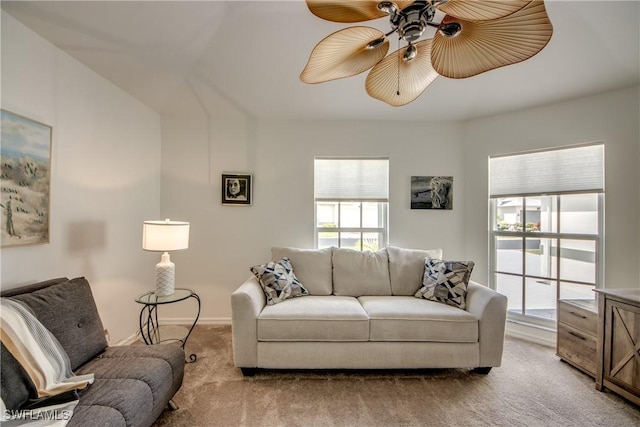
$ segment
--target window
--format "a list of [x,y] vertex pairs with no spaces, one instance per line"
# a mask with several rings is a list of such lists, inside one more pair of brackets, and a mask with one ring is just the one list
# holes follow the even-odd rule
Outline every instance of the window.
[[600,143],[580,146],[489,158],[490,181],[491,279],[493,288],[507,296],[510,319],[525,319],[531,323],[555,327],[557,299],[594,299],[593,288],[602,286],[604,274],[603,266],[604,160],[604,145]]
[[387,225],[388,209],[388,158],[315,158],[314,165],[315,234],[317,248],[324,248],[333,246],[361,250],[375,251],[386,246],[388,239]]

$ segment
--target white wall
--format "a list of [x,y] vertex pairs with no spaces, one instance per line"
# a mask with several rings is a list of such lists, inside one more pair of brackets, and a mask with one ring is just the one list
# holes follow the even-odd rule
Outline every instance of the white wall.
[[[249,274],[249,266],[268,260],[270,246],[313,247],[313,156],[388,156],[390,160],[390,244],[413,248],[443,247],[446,257],[475,260],[474,280],[488,284],[487,161],[488,155],[601,140],[606,142],[607,191],[606,202],[606,278],[608,287],[638,286],[638,269],[640,222],[638,192],[638,90],[634,89],[458,124],[350,122],[262,122],[245,117],[231,106],[209,114],[204,108],[201,117],[162,117],[163,150],[162,215],[192,222],[191,247],[172,256],[178,267],[177,278],[181,285],[192,288],[203,298],[203,321],[226,320],[230,315],[229,295]],[[410,175],[454,175],[454,211],[412,211],[409,207],[409,185]],[[224,172],[253,172],[255,200],[252,207],[220,206],[220,174]],[[165,318],[187,319],[193,308],[176,306],[165,308]]]
[[[457,126],[449,124],[356,122],[261,122],[250,119],[210,120],[204,112],[201,117],[162,117],[163,150],[162,213],[172,218],[191,221],[191,240],[189,250],[172,255],[177,271],[177,282],[196,291],[203,300],[203,321],[230,318],[230,294],[250,275],[249,266],[269,261],[271,246],[289,246],[309,248],[314,246],[313,156],[381,156],[390,158],[390,245],[427,249],[441,246],[449,257],[465,256],[464,239],[465,182],[461,148]],[[454,207],[452,211],[410,210],[410,179],[411,175],[448,175],[454,177]],[[254,201],[251,207],[221,206],[221,176],[222,172],[248,172],[254,174]],[[162,307],[166,317],[187,318],[192,308],[175,306]]]
[[90,283],[105,327],[110,330],[112,344],[136,331],[140,306],[134,302],[134,297],[144,292],[153,281],[154,255],[141,250],[142,220],[158,217],[160,207],[160,118],[157,114],[58,49],[2,11],[2,108],[53,126],[50,221],[50,243],[45,245],[3,248],[1,252],[1,288],[6,289],[60,276],[86,276]]
[[535,149],[597,141],[605,141],[605,287],[610,288],[640,287],[640,191],[640,168],[639,87],[628,89],[498,116],[461,123],[464,142],[466,180],[465,185],[466,205],[465,220],[467,256],[477,262],[473,275],[475,279],[488,283],[488,241],[487,200],[488,156]]

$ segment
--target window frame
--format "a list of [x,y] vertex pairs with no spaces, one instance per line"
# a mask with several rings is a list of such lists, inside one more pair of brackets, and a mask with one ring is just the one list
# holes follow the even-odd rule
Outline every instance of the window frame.
[[[337,233],[338,237],[338,247],[342,247],[341,237],[341,233],[360,233],[360,251],[363,251],[364,237],[364,233],[375,233],[382,236],[379,249],[387,246],[388,242],[388,202],[374,201],[363,199],[342,200],[334,199],[324,199],[314,201],[314,245],[317,250],[319,247],[319,237],[320,233]],[[378,214],[381,218],[382,227],[340,227],[341,213],[342,203],[360,203],[359,212],[360,214],[359,223],[363,225],[363,212],[362,203],[373,203],[377,204]],[[333,203],[337,204],[338,213],[337,211],[338,226],[334,227],[318,227],[318,206],[323,203]]]
[[[549,320],[531,315],[527,315],[527,279],[542,280],[555,283],[556,290],[555,301],[560,300],[563,283],[589,286],[593,286],[597,289],[604,287],[604,193],[588,192],[566,192],[557,194],[536,194],[504,196],[490,198],[489,204],[490,250],[490,287],[496,291],[498,287],[498,275],[521,278],[520,290],[522,299],[520,313],[508,312],[508,319],[521,321],[556,330],[556,320]],[[597,196],[598,232],[594,234],[576,233],[568,233],[562,232],[561,224],[562,208],[561,195],[593,194]],[[594,242],[595,260],[595,278],[594,282],[564,279],[562,275],[561,262],[561,240],[577,240]],[[550,239],[554,241],[558,252],[556,256],[558,260],[553,273],[547,276],[537,275],[527,273],[526,248],[526,238]],[[527,199],[538,197],[556,197],[556,206],[555,231],[527,231],[525,224],[527,223]],[[520,273],[498,270],[497,265],[498,254],[497,242],[500,237],[508,237],[522,239],[522,264]],[[498,216],[497,207],[497,201],[506,198],[522,198],[522,217],[519,222],[523,224],[522,231],[512,230],[497,230],[495,222]]]

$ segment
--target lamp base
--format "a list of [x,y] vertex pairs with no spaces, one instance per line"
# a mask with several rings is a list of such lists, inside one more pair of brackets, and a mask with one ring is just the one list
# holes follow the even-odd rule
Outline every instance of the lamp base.
[[168,252],[164,252],[161,258],[161,262],[156,265],[155,276],[156,289],[154,293],[158,296],[168,296],[174,294],[175,284],[175,264],[170,261],[170,257]]

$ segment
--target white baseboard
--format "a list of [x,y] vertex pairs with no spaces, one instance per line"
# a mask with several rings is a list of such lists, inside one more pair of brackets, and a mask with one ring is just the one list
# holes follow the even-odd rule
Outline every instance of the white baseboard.
[[[190,326],[193,322],[194,318],[158,318],[160,325],[175,325]],[[231,325],[231,318],[204,318],[202,317],[198,319],[197,324],[202,325]],[[119,346],[130,345],[141,339],[139,330],[136,330],[132,335],[118,341],[114,346]]]
[[137,341],[138,341],[140,335],[138,330],[135,333],[126,338],[122,339],[115,344],[113,345],[117,346],[121,346],[130,345]]
[[[206,318],[200,317],[197,322],[197,324],[202,325],[231,325],[231,318]],[[159,318],[159,323],[163,325],[192,325],[194,318]]]
[[511,321],[507,321],[506,328],[506,334],[510,336],[522,339],[549,347],[556,348],[556,332],[550,329],[532,326],[521,323]]

